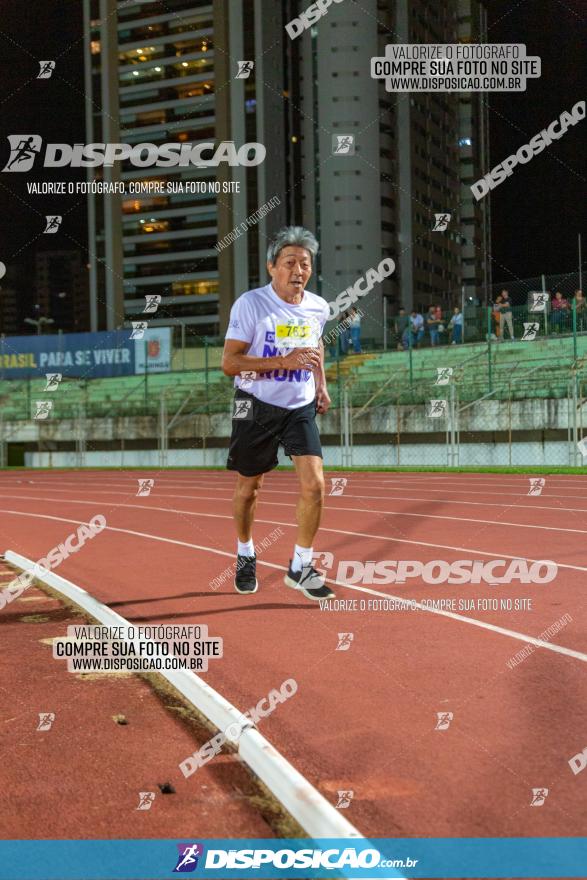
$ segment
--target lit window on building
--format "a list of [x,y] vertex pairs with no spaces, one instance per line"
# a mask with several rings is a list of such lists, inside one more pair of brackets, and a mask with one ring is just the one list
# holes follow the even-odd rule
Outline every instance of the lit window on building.
[[460,147],[472,146],[472,139],[468,137],[461,137],[463,138],[459,138],[459,142],[458,142]]
[[168,221],[159,221],[153,222],[152,220],[144,223],[140,230],[145,233],[161,232],[165,232],[169,230],[169,225]]
[[200,281],[184,281],[172,282],[172,295],[208,295],[217,294],[219,289],[219,284],[218,280],[204,280]]

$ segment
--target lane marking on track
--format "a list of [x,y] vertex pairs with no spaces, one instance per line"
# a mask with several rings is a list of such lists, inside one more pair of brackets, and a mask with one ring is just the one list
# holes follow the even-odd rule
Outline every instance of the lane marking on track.
[[[208,488],[212,486],[228,490],[234,489],[234,480],[229,480],[225,483],[219,485],[222,478],[213,478],[208,482],[204,482],[200,476],[196,481],[187,479],[190,475],[188,474],[185,480],[173,480],[167,477],[162,477],[160,472],[154,471],[155,479],[159,482],[184,487],[188,484],[188,488]],[[454,483],[450,486],[445,486],[438,489],[432,489],[427,483],[426,488],[428,492],[446,492],[450,487],[455,495],[477,495],[483,497],[487,495],[496,495],[511,498],[527,497],[528,484],[520,485],[519,492],[505,492],[473,491],[466,488],[455,488]],[[577,495],[567,492],[563,495],[552,493],[545,491],[541,498],[576,498],[581,499],[585,497],[583,488],[579,488]],[[389,491],[394,492],[409,488],[404,481],[400,481],[399,485],[387,491],[388,495],[371,495],[363,497],[376,498],[389,498]],[[125,483],[120,480],[105,480],[96,478],[94,482],[98,485],[110,485],[123,487]],[[80,486],[80,480],[59,480],[60,485]],[[376,488],[380,488],[381,484],[391,482],[383,480],[376,483]],[[34,481],[44,485],[48,484],[48,480]],[[374,481],[368,481],[366,488],[370,488]],[[292,475],[291,483],[296,484],[296,478]],[[265,491],[275,492],[281,490],[273,489],[266,489]],[[148,475],[144,475],[144,479],[148,479]],[[289,475],[278,479],[286,479]],[[86,480],[86,485],[90,483],[90,480]],[[328,476],[328,468],[325,472]],[[509,488],[515,488],[512,484]],[[139,479],[137,476],[132,479]],[[280,491],[289,491],[284,489]],[[349,478],[353,477],[352,473]]]
[[[587,486],[587,471],[581,474],[520,473],[516,474],[498,473],[493,474],[450,472],[440,474],[417,472],[405,473],[389,471],[374,472],[369,470],[359,471],[335,471],[325,465],[324,472],[338,476],[346,476],[358,482],[381,484],[405,484],[410,482],[428,485],[431,482],[446,482],[451,486],[455,486],[455,479],[475,485],[493,487],[498,480],[505,480],[507,485],[513,487],[526,487],[528,479],[544,478],[551,484],[563,486]],[[105,477],[117,477],[122,474],[144,478],[156,475],[161,479],[169,482],[190,480],[207,479],[235,482],[224,467],[214,471],[203,469],[181,468],[176,470],[162,469],[155,466],[144,470],[136,470],[131,467],[113,467],[100,471],[90,468],[84,470],[46,471],[33,470],[24,472],[4,473],[0,472],[0,479],[9,480],[28,480],[35,476],[38,481],[56,479],[67,476],[101,480]],[[268,472],[267,477],[294,482],[297,478],[293,467],[287,470]]]
[[[587,513],[587,507],[582,508],[531,504],[514,504],[510,502],[501,503],[480,501],[468,501],[448,499],[433,499],[434,503],[472,506],[479,507],[493,507],[524,511],[547,510],[558,512],[566,512]],[[431,498],[417,497],[396,496],[391,499],[387,496],[358,495],[351,493],[345,493],[344,499],[389,500],[431,503]],[[103,490],[89,486],[72,483],[77,491],[85,489],[96,493],[114,495],[130,495],[129,491],[115,490]],[[196,495],[154,492],[152,497],[192,499],[197,499],[204,496]],[[65,493],[71,493],[75,489],[63,489],[47,484],[31,490],[27,487],[20,491],[49,491]],[[266,494],[282,494],[299,495],[299,491],[281,489],[281,490],[270,489],[262,487],[263,499]],[[25,495],[4,496],[7,497],[21,498],[33,497]],[[212,485],[201,486],[206,489],[218,489]],[[228,501],[231,497],[215,499],[221,501]],[[231,491],[231,490],[220,487],[219,491]],[[123,488],[124,483],[118,484]]]
[[[474,549],[401,538],[351,531],[340,528],[336,529],[320,525],[320,531],[331,532],[392,542],[433,548],[444,549],[497,559],[523,559],[530,562],[540,562],[545,560],[537,558],[485,551]],[[233,520],[232,516],[225,514],[218,514],[157,506],[120,503],[115,506],[120,507],[150,511],[156,510],[161,512],[207,518]],[[297,526],[289,522],[256,518],[255,523],[282,525],[289,528],[296,528]],[[557,563],[558,568],[587,572],[587,567],[573,565],[551,560]],[[67,499],[64,503],[97,505],[100,501]],[[294,508],[296,505],[283,505]],[[34,515],[23,512],[22,515]],[[50,501],[53,499],[36,499]],[[229,556],[234,555],[224,551]],[[201,500],[215,500],[203,498]],[[17,510],[9,512],[19,513]]]
[[[586,662],[587,654],[549,642],[473,618],[453,612],[429,608],[414,600],[414,605],[423,611],[465,623],[539,647]],[[235,554],[213,548],[142,532],[107,525],[103,530],[131,535],[151,540],[204,551],[228,557],[234,560]],[[380,598],[402,602],[410,601],[403,597],[377,591],[369,588],[346,584],[334,579],[325,579],[329,582],[344,588],[373,595]],[[49,515],[18,511],[0,510],[0,512],[79,525],[88,523],[83,521]],[[257,564],[282,572],[286,571],[285,567],[258,559]],[[362,533],[346,532],[345,534],[359,535]],[[291,524],[283,524],[295,528]],[[506,557],[510,558],[524,558],[522,557]],[[587,571],[585,567],[579,570]],[[233,517],[221,517],[229,519]]]
[[[432,519],[463,523],[480,524],[528,529],[542,530],[567,533],[587,534],[587,529],[577,529],[537,524],[519,523],[502,520],[491,520],[445,515],[376,509],[372,509],[367,511],[363,508],[349,507],[336,504],[331,506],[325,504],[324,511],[338,511],[357,512],[378,515],[402,517],[413,517],[428,520]],[[163,498],[177,498],[216,502],[221,503],[230,500],[213,496],[195,496],[179,495],[168,493],[161,493],[152,497]],[[4,494],[3,497],[18,500],[37,500],[51,503],[54,499],[30,495],[14,495]],[[266,499],[261,496],[260,503],[275,506],[295,507],[295,505]],[[95,494],[120,495],[128,497],[128,492],[91,489]],[[65,503],[90,503],[74,499],[60,499]],[[121,504],[114,504],[119,507],[135,506],[140,507],[149,507],[146,505]],[[160,508],[150,507],[148,509],[166,510],[168,508]],[[363,497],[361,496],[345,496],[349,497]],[[180,511],[185,514],[190,511]],[[72,491],[70,490],[55,490],[59,491]],[[101,503],[97,501],[91,503]]]
[[[531,502],[524,504],[514,504],[506,501],[502,503],[479,501],[470,501],[447,498],[407,498],[403,496],[392,496],[388,494],[364,495],[345,491],[344,498],[357,498],[361,499],[393,501],[400,500],[454,504],[474,505],[483,507],[488,506],[535,510],[539,509],[575,512],[587,512],[587,507],[582,508],[538,505]],[[186,487],[186,481],[172,484],[180,486],[188,491],[199,488],[206,489],[212,489],[232,493],[234,489],[234,482],[225,486],[219,485],[214,481],[199,483],[190,483]],[[59,486],[69,485],[78,490],[86,488],[106,494],[111,490],[94,489],[90,482],[70,481],[59,480]],[[262,490],[264,494],[287,494],[296,495],[300,493],[297,484],[293,483],[294,489],[272,489],[264,486]],[[101,480],[96,482],[96,486],[110,485],[120,488],[122,495],[124,489],[130,490],[132,487],[126,481],[111,481]],[[544,494],[540,498],[551,498],[580,499],[585,498],[585,494],[567,495]],[[60,488],[45,481],[39,481],[39,486],[53,491],[66,492],[70,490]],[[517,493],[489,493],[508,497],[521,499],[528,497],[527,492]],[[477,493],[462,490],[456,494],[475,494],[482,497],[485,493],[481,492]],[[168,495],[168,497],[196,497],[184,494]],[[112,489],[112,494],[116,494],[116,489]],[[164,483],[160,477],[157,482]],[[23,486],[24,491],[28,491],[27,487]],[[439,492],[444,490],[431,490]]]

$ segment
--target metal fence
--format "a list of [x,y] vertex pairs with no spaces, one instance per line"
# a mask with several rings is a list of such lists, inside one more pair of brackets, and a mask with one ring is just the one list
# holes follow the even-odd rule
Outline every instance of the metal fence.
[[[587,429],[587,315],[580,297],[567,298],[574,279],[564,275],[570,287],[560,290],[565,304],[553,307],[552,297],[526,281],[528,302],[511,308],[511,318],[501,318],[494,306],[465,305],[461,332],[454,337],[453,309],[434,316],[435,338],[426,324],[422,333],[409,326],[387,336],[387,347],[364,340],[359,344],[343,331],[330,335],[335,344],[327,346],[326,367],[333,407],[320,421],[326,464],[342,466],[575,465],[587,464],[582,442]],[[122,454],[138,442],[152,444],[161,466],[174,463],[173,452],[180,443],[203,452],[203,463],[221,464],[231,427],[232,381],[221,373],[222,340],[217,337],[194,338],[183,335],[173,353],[172,374],[145,374],[120,380],[65,380],[53,396],[43,392],[40,380],[0,381],[0,466],[7,465],[9,448],[16,443],[35,445],[38,452],[68,448],[72,465],[84,466],[104,434]],[[35,406],[51,396],[52,410],[46,419],[35,414]]]
[[[416,388],[384,388],[371,400],[361,402],[354,399],[352,382],[347,382],[341,392],[342,406],[331,413],[339,439],[338,448],[325,450],[327,463],[344,467],[438,466],[443,467],[474,466],[582,466],[587,464],[587,381],[582,364],[562,370],[557,396],[550,396],[543,382],[533,369],[522,371],[507,384],[478,396],[462,379],[463,374],[456,370],[444,381],[419,382]],[[332,423],[326,426],[329,434],[333,428]]]

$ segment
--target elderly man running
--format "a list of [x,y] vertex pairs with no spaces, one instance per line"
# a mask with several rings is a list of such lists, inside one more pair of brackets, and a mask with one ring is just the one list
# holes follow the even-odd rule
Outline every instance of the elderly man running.
[[252,534],[257,498],[265,474],[278,465],[278,445],[283,445],[286,454],[293,460],[301,488],[297,508],[297,538],[284,582],[314,601],[335,596],[312,563],[313,542],[320,523],[324,494],[321,442],[315,419],[316,412],[326,413],[330,404],[324,370],[324,353],[321,335],[329,314],[327,301],[305,289],[318,251],[318,243],[312,233],[301,227],[286,227],[278,232],[267,249],[267,269],[272,281],[264,286],[242,294],[233,305],[225,343],[222,366],[225,375],[236,377],[232,432],[227,468],[238,472],[234,501],[234,516],[238,538],[235,589],[242,594],[255,593],[258,588],[255,551]]

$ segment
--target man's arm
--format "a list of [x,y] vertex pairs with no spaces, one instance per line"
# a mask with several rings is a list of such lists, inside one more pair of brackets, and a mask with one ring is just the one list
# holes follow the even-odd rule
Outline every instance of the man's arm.
[[316,408],[318,413],[325,414],[328,410],[330,406],[331,400],[327,390],[324,362],[324,346],[321,338],[319,345],[320,360],[318,369],[315,371],[316,391]]
[[242,371],[267,372],[276,369],[310,369],[316,372],[321,368],[323,374],[323,348],[322,352],[322,362],[319,349],[303,348],[296,349],[285,356],[263,357],[250,356],[245,353],[251,344],[239,340],[227,339],[225,342],[221,367],[226,376],[238,376]]

